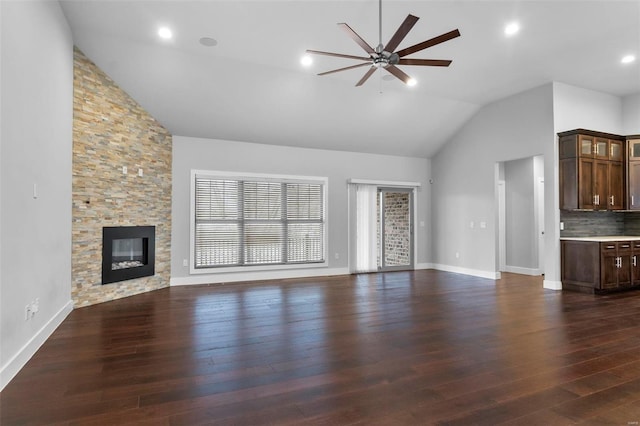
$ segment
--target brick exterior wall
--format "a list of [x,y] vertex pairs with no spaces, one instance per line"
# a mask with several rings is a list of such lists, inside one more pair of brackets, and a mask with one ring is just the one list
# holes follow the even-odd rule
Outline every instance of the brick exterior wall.
[[409,193],[384,193],[385,199],[385,240],[386,266],[410,265],[410,226]]
[[[385,242],[386,266],[402,266],[411,264],[410,256],[411,250],[411,213],[409,210],[409,194],[401,192],[384,192],[385,214],[385,225],[384,234]],[[380,193],[378,193],[377,201],[378,215],[377,219],[378,225],[378,244],[380,244]],[[378,250],[378,266],[382,265],[380,257],[380,250]]]
[[[172,177],[172,136],[79,50],[74,48],[73,178],[72,271],[72,298],[76,307],[91,305],[169,286],[170,275],[171,201]],[[151,225],[156,227],[155,275],[106,285],[101,285],[102,257],[102,227],[107,226],[136,226]],[[143,177],[138,176],[138,168],[143,169]],[[128,167],[128,174],[123,174],[122,167]]]

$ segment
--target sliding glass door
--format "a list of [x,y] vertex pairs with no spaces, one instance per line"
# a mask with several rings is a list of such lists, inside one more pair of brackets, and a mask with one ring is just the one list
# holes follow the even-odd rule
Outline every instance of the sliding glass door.
[[372,185],[356,185],[356,264],[353,272],[365,272],[403,270],[409,270],[414,268],[413,192],[412,188],[385,188]]

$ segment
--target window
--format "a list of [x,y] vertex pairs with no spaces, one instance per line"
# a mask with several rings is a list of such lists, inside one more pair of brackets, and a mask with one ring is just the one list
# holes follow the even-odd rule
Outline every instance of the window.
[[193,263],[194,269],[263,265],[280,265],[321,263],[325,261],[325,204],[326,178],[287,178],[258,175],[242,177],[212,172],[194,172]]

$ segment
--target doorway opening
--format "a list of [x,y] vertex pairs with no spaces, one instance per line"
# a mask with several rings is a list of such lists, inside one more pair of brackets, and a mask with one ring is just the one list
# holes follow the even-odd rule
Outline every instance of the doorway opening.
[[414,269],[414,192],[412,188],[390,188],[373,185],[359,184],[355,186],[355,266],[353,272],[364,272],[410,270]]
[[496,180],[496,204],[498,212],[497,218],[498,222],[496,239],[498,271],[516,273],[528,275],[544,275],[544,158],[542,155],[497,163]]

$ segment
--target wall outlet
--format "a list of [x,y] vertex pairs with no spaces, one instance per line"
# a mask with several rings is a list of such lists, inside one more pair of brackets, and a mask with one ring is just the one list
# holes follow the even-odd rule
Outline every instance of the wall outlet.
[[460,256],[459,252],[456,252],[455,255],[456,258],[458,259]]
[[472,230],[475,226],[474,222],[472,220],[469,225],[469,226]]
[[183,259],[183,265],[184,267],[188,267],[189,265],[188,259]]
[[564,222],[560,222],[560,229],[561,231],[564,230]]
[[487,226],[486,222],[482,221],[484,222],[480,222],[480,228],[485,229]]
[[143,170],[144,169],[140,168],[138,170],[138,175],[139,177],[143,177]]
[[337,261],[339,258],[339,253],[336,252],[334,256]]
[[39,298],[36,298],[34,302],[32,302],[32,309],[31,309],[33,314],[39,312]]
[[123,166],[122,169],[122,173],[126,175],[128,172],[127,166]]

